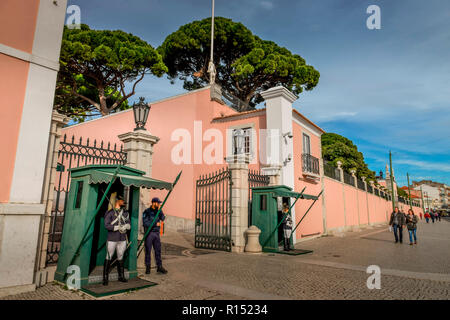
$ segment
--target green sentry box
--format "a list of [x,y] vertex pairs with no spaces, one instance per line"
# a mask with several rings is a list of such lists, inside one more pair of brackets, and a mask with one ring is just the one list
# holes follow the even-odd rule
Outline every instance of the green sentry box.
[[[284,196],[292,192],[292,188],[282,185],[280,186],[256,187],[252,188],[252,224],[258,227],[261,231],[260,238],[260,242],[263,247],[264,252],[279,252],[279,238],[283,236],[280,234],[280,227],[274,231],[280,221],[282,215],[279,207],[277,198],[281,197],[283,202],[289,205],[291,200],[289,196],[288,197]],[[292,243],[292,236],[291,238],[291,245]]]
[[[67,197],[63,230],[57,268],[54,279],[64,284],[67,278],[67,269],[70,264],[79,266],[81,287],[89,284],[89,276],[96,267],[102,267],[106,256],[106,247],[107,231],[104,227],[104,214],[108,210],[109,201],[105,200],[90,229],[86,230],[94,216],[97,207],[100,202],[104,192],[112,179],[117,168],[117,165],[91,165],[87,166],[71,169],[71,181],[70,190]],[[107,196],[110,198],[112,193],[117,192],[122,195],[127,186],[129,189],[127,201],[131,229],[128,234],[129,248],[123,265],[129,274],[129,279],[137,278],[137,252],[139,205],[139,193],[140,187],[169,190],[173,187],[171,183],[144,177],[145,172],[128,167],[122,166]],[[77,255],[74,254],[83,239],[83,243]]]

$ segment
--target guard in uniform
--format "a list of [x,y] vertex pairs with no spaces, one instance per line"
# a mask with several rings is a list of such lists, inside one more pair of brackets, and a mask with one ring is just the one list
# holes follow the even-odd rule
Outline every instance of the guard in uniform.
[[130,220],[129,213],[124,210],[124,198],[119,195],[116,199],[114,207],[105,214],[104,221],[105,228],[109,231],[108,232],[106,247],[107,251],[103,272],[103,285],[108,285],[109,271],[114,253],[117,253],[118,267],[118,279],[122,282],[127,282],[127,281],[124,275],[124,266],[123,257],[127,247],[127,231],[130,230]]
[[292,231],[293,224],[291,216],[289,213],[289,207],[286,203],[283,206],[283,214],[287,216],[286,217],[283,223],[284,246],[284,251],[289,251],[291,250],[290,245],[290,239]]
[[157,219],[155,220],[158,211],[161,204],[161,200],[156,197],[152,199],[152,205],[143,212],[143,223],[145,233],[149,229],[153,222],[154,223],[152,227],[145,240],[145,254],[146,274],[150,274],[151,260],[151,251],[153,246],[153,250],[154,248],[158,274],[159,273],[166,274],[167,270],[162,266],[161,252],[160,231],[160,221],[165,221],[165,214],[161,211]]

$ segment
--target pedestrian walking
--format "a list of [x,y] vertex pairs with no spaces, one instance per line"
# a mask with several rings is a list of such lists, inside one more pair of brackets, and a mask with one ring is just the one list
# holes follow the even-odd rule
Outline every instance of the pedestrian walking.
[[146,274],[150,274],[151,262],[151,251],[153,247],[155,253],[155,257],[157,266],[157,272],[160,273],[165,274],[168,272],[162,265],[161,252],[160,229],[161,221],[165,221],[165,216],[162,210],[157,218],[156,217],[162,201],[156,197],[152,199],[152,205],[143,212],[143,224],[145,233],[147,233],[148,228],[152,225],[150,232],[149,232],[145,241],[145,254]]
[[435,215],[433,211],[431,209],[430,214],[430,216],[433,224],[435,221]]
[[127,247],[127,233],[130,228],[130,220],[129,213],[124,210],[125,202],[122,196],[118,195],[116,198],[114,207],[105,214],[104,221],[104,225],[108,232],[106,246],[106,257],[104,262],[103,275],[103,285],[108,285],[109,279],[109,271],[114,253],[117,253],[117,258],[118,280],[122,282],[127,282],[127,281],[124,275],[124,264],[123,257]]
[[417,228],[418,218],[414,213],[412,209],[410,209],[408,210],[408,214],[406,217],[406,225],[409,233],[410,245],[413,245],[413,237],[414,239],[414,244],[417,244],[417,236],[416,232]]
[[426,211],[424,216],[425,216],[426,223],[429,223],[430,215],[428,211]]
[[389,225],[392,226],[395,238],[395,243],[399,243],[398,242],[402,243],[403,241],[403,226],[404,226],[406,222],[406,218],[404,213],[400,212],[398,207],[395,207],[393,212],[391,214]]
[[439,211],[438,213],[437,211],[439,222],[441,221],[442,212]]
[[283,214],[286,216],[284,222],[283,220],[283,225],[284,245],[284,251],[289,251],[291,250],[290,245],[290,241],[292,230],[293,224],[292,219],[289,212],[289,206],[286,204],[284,204],[283,209]]
[[420,217],[420,220],[424,219],[423,218],[423,213],[421,212],[419,213]]

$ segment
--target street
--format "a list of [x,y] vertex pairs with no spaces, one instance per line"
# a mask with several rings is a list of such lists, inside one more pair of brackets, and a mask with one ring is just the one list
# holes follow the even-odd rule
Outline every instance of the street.
[[[366,229],[358,232],[348,233],[344,236],[328,236],[296,244],[298,248],[314,250],[311,254],[295,256],[265,253],[260,255],[239,254],[193,249],[193,235],[170,232],[163,236],[163,263],[169,271],[168,275],[159,275],[154,268],[149,276],[140,275],[145,279],[159,283],[155,286],[135,292],[106,297],[101,299],[137,299],[141,300],[191,299],[195,300],[238,299],[266,300],[289,299],[410,299],[422,300],[448,299],[450,295],[450,275],[447,270],[450,263],[450,221],[444,219],[440,222],[427,224],[422,220],[418,226],[418,245],[410,246],[407,231],[404,231],[404,244],[395,244],[386,226]],[[67,290],[56,284],[49,284],[30,293],[7,297],[3,299],[94,299],[86,294]],[[378,265],[381,269],[381,289],[368,290],[366,283],[369,275],[366,270],[369,265]]]

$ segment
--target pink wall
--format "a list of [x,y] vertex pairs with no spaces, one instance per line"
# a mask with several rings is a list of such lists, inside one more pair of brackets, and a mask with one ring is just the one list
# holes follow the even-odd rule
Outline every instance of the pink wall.
[[338,182],[334,180],[324,177],[324,194],[326,211],[327,225],[327,229],[332,229],[341,227],[345,225],[344,210],[344,206],[342,190],[342,185]]
[[362,191],[363,190],[358,189],[358,199],[359,205],[358,207],[359,211],[360,223],[361,225],[365,225],[368,224],[368,212],[366,192]]
[[2,133],[0,136],[0,144],[2,147],[2,155],[0,158],[0,176],[2,177],[0,187],[0,203],[8,202],[14,168],[17,146],[26,88],[29,68],[29,63],[1,54],[0,55],[0,82],[0,126]]
[[[367,193],[352,186],[348,185],[324,176],[325,201],[327,221],[327,229],[331,230],[343,227],[348,227],[362,225],[384,223],[388,222],[391,210],[391,202],[386,200],[371,193]],[[345,212],[344,209],[344,196],[345,198]]]
[[358,190],[356,188],[349,185],[344,184],[345,201],[346,215],[346,224],[350,226],[354,226],[359,225],[358,216],[359,218],[358,203],[357,194]]
[[29,53],[32,52],[35,30],[40,0],[0,0],[0,43]]

